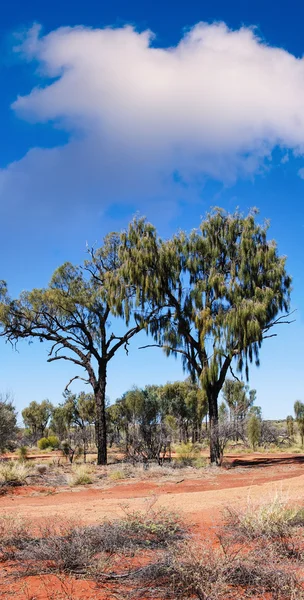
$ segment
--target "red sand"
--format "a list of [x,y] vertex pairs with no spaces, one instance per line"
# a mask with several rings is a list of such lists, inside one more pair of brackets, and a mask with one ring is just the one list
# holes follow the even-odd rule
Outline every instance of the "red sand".
[[[141,510],[152,500],[157,508],[161,506],[179,513],[189,522],[195,525],[195,529],[198,534],[206,533],[206,528],[219,522],[222,510],[229,505],[245,504],[249,497],[253,500],[272,498],[275,493],[284,493],[289,500],[303,500],[304,486],[304,457],[299,455],[275,454],[256,454],[251,455],[229,456],[226,460],[227,469],[202,470],[202,477],[198,479],[191,479],[174,483],[163,479],[136,482],[128,480],[104,489],[88,487],[69,490],[54,489],[31,486],[13,489],[10,493],[0,498],[0,515],[20,516],[32,520],[50,519],[54,517],[73,519],[83,523],[96,523],[105,518],[120,517],[126,504],[132,510]],[[105,600],[110,597],[108,593],[97,589],[93,582],[48,576],[40,577],[27,577],[14,583],[7,576],[8,565],[0,565],[0,594],[2,599],[27,600],[59,600],[64,599]],[[238,464],[237,468],[231,468],[233,464]]]

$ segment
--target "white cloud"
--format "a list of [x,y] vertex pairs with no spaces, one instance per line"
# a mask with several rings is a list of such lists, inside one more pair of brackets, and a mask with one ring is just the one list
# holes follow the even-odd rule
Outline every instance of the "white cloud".
[[12,106],[17,115],[34,122],[53,122],[70,132],[70,141],[64,146],[50,150],[33,148],[22,160],[12,164],[0,174],[0,188],[16,197],[16,202],[39,195],[50,200],[69,195],[72,203],[85,197],[115,199],[142,197],[143,191],[149,197],[162,196],[167,190],[178,189],[178,183],[173,183],[173,174],[176,170],[185,182],[194,182],[197,177],[206,176],[233,181],[237,176],[250,175],[261,169],[277,145],[300,154],[304,154],[304,61],[279,48],[270,47],[257,38],[253,29],[230,30],[223,24],[208,25],[201,22],[185,35],[175,48],[157,48],[150,32],[137,33],[132,27],[117,29],[61,28],[41,38],[38,26],[32,28],[20,50],[27,60],[37,60],[42,78],[51,78],[44,87],[37,87],[28,95],[17,99]]

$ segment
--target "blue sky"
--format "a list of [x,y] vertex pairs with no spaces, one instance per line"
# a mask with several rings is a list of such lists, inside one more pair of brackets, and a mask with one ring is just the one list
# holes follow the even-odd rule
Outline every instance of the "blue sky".
[[[0,168],[1,260],[0,278],[6,280],[13,295],[24,289],[46,285],[54,269],[66,260],[77,262],[84,258],[86,241],[94,245],[110,230],[123,228],[136,211],[146,215],[166,237],[179,228],[197,227],[200,218],[214,204],[229,209],[259,207],[260,217],[271,219],[270,235],[278,241],[280,253],[288,255],[288,268],[293,277],[292,307],[296,310],[296,323],[279,329],[277,338],[266,341],[261,352],[261,368],[252,370],[250,384],[256,388],[265,418],[282,417],[291,412],[294,401],[302,398],[303,326],[304,138],[304,75],[303,8],[298,1],[202,2],[113,0],[106,2],[12,0],[0,9],[1,60],[0,65]],[[1,391],[12,390],[19,410],[32,400],[60,402],[63,388],[75,371],[64,364],[46,364],[47,346],[20,344],[18,354],[0,342]],[[157,349],[137,351],[143,339],[135,339],[128,357],[121,352],[109,367],[108,393],[112,401],[133,384],[159,383],[184,377],[179,361],[165,358]]]

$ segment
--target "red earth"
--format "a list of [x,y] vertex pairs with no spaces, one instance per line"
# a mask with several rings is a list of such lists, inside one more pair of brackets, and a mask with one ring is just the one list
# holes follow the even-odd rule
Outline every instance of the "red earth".
[[[122,516],[123,510],[127,505],[131,510],[142,510],[151,502],[157,507],[162,507],[178,513],[188,522],[194,526],[195,534],[203,536],[220,522],[223,509],[228,506],[241,506],[247,504],[249,497],[252,502],[270,499],[276,494],[284,495],[289,502],[302,501],[304,493],[304,456],[279,453],[275,454],[262,454],[254,453],[250,455],[231,455],[226,458],[224,469],[202,469],[200,479],[178,479],[172,482],[163,477],[158,480],[137,481],[127,480],[104,487],[52,488],[39,486],[28,486],[14,489],[0,498],[0,516],[19,516],[33,522],[57,519],[70,519],[82,524],[97,523],[104,519]],[[11,566],[3,562],[0,566],[0,595],[2,599],[27,600],[58,600],[65,599],[104,600],[109,599],[109,592],[97,588],[93,582],[55,576],[25,577],[14,582],[10,576]]]

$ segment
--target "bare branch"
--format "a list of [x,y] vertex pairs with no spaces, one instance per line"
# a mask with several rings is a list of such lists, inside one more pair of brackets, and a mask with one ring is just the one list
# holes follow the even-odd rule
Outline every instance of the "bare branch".
[[84,381],[87,385],[88,383],[89,385],[90,381],[86,379],[79,376],[74,376],[68,383],[65,388],[65,392],[66,390],[67,392],[72,382],[77,379]]

